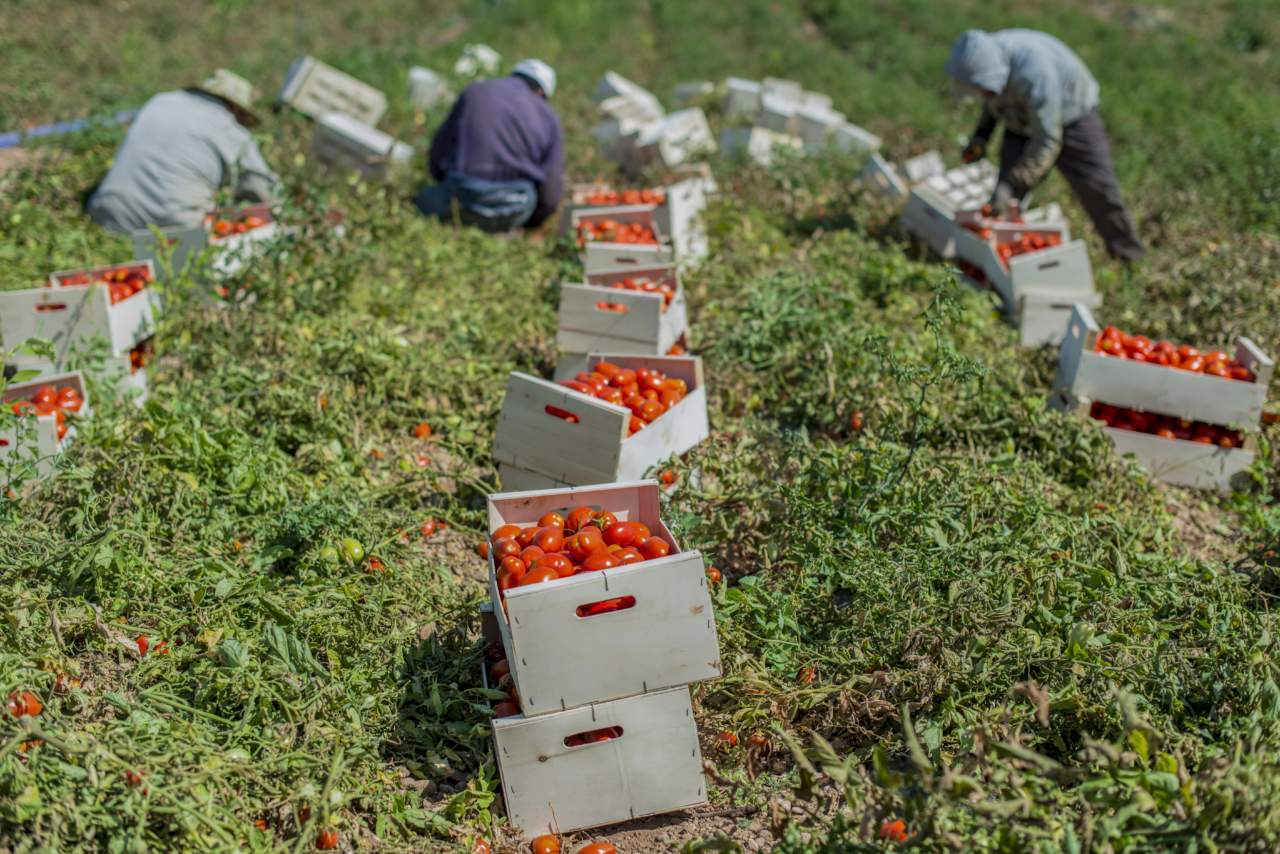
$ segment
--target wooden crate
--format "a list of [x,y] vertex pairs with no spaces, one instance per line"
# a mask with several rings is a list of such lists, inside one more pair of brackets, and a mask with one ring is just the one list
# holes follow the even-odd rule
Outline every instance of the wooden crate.
[[1237,341],[1235,357],[1256,375],[1255,383],[1233,380],[1110,356],[1093,350],[1101,330],[1087,306],[1075,305],[1063,343],[1054,386],[1055,393],[1072,405],[1077,401],[1100,402],[1122,407],[1246,430],[1258,429],[1274,368],[1274,361],[1249,339],[1241,336]]
[[837,129],[846,124],[846,115],[828,107],[806,105],[799,108],[795,114],[795,122],[796,134],[801,140],[806,151],[810,153],[815,153],[824,150],[832,143]]
[[767,168],[772,164],[777,150],[788,150],[799,153],[803,148],[803,144],[799,138],[790,134],[778,132],[761,127],[727,128],[722,131],[720,139],[720,148],[726,156],[741,155],[755,164]]
[[131,235],[135,255],[153,262],[159,281],[169,281],[180,275],[202,257],[209,244],[209,234],[206,228],[202,225],[193,227],[135,231]]
[[903,161],[901,171],[908,183],[914,185],[946,172],[945,165],[939,152],[935,150],[930,150]]
[[56,415],[27,416],[19,421],[10,419],[6,416],[0,427],[0,482],[8,483],[12,478],[30,474],[42,480],[52,472],[57,456],[71,444],[75,436],[74,418],[87,418],[92,414],[88,390],[80,371],[55,373],[49,372],[29,381],[10,384],[0,392],[0,400],[6,410],[16,401],[29,398],[40,386],[49,385],[57,387],[72,386],[80,393],[83,403],[81,410],[68,420],[68,429],[62,440],[57,437]]
[[[707,801],[698,736],[687,686],[674,688],[536,717],[513,716],[492,721],[491,728],[509,821],[525,838],[576,831],[697,806]],[[606,741],[566,747],[571,736],[617,727],[621,733]],[[631,649],[627,658],[640,657]]]
[[[86,285],[64,285],[0,292],[0,337],[6,350],[11,350],[30,338],[39,337],[51,340],[57,353],[65,355],[74,344],[95,339],[105,340],[110,355],[121,355],[154,333],[160,305],[158,291],[149,286],[113,304],[105,282]],[[147,261],[135,261],[128,264],[78,271],[66,271],[53,274],[50,282],[61,281],[84,272],[96,273],[125,266],[143,266],[154,280],[154,267]],[[11,361],[20,365],[24,356]]]
[[[492,456],[496,462],[542,475],[555,482],[579,485],[637,479],[666,458],[683,454],[710,435],[700,357],[683,356],[642,356],[592,353],[587,360],[586,369],[605,359],[625,367],[659,369],[688,383],[689,393],[666,413],[633,435],[627,435],[631,412],[623,407],[580,393],[553,382],[518,372],[512,372],[493,442]],[[571,413],[576,423],[551,413]]]
[[1103,426],[1100,428],[1112,441],[1119,455],[1132,455],[1154,477],[1166,483],[1193,488],[1229,492],[1247,480],[1247,471],[1253,464],[1256,457],[1256,447],[1252,438],[1246,439],[1243,447],[1230,449],[1177,439],[1168,439],[1146,433]]
[[905,229],[944,259],[955,257],[956,234],[960,231],[953,222],[955,209],[945,196],[928,186],[917,186],[909,191],[906,204],[901,212],[901,220]]
[[699,178],[689,178],[668,185],[665,189],[667,201],[656,209],[655,220],[661,233],[668,236],[677,259],[681,264],[688,265],[704,259],[709,252],[709,243],[702,214],[706,207],[706,185],[704,180]]
[[798,136],[798,120],[797,115],[800,105],[796,99],[785,95],[766,91],[761,95],[761,108],[758,125],[766,129],[779,133]]
[[[593,352],[608,352],[655,356],[663,356],[688,334],[687,307],[683,289],[679,290],[664,312],[662,294],[614,289],[600,285],[565,283],[561,287],[557,342],[562,353],[583,355]],[[589,280],[599,281],[645,273],[649,268],[640,268],[635,271],[591,274]],[[654,269],[666,272],[673,268],[667,266]]]
[[635,167],[646,168],[655,165],[665,169],[672,169],[701,155],[716,151],[716,142],[705,114],[701,108],[694,107],[670,113],[661,120],[644,128],[635,141]]
[[1034,348],[1046,345],[1057,346],[1063,342],[1075,303],[1082,304],[1092,309],[1102,304],[1102,296],[1096,292],[1084,293],[1077,291],[1032,290],[1022,295],[1008,316],[1010,320],[1019,331],[1021,346]]
[[367,179],[384,180],[391,174],[408,166],[412,158],[413,151],[411,147],[387,134],[341,113],[329,113],[319,118],[313,135],[311,150],[314,158],[327,166],[354,169]]
[[[489,559],[489,586],[502,640],[525,717],[529,718],[715,678],[721,675],[718,641],[702,555],[696,551],[683,551],[659,517],[659,487],[655,481],[633,481],[590,486],[501,493],[488,497],[489,531],[504,524],[531,525],[547,512],[587,506],[610,510],[621,521],[641,521],[672,547],[670,556],[597,572],[586,572],[538,585],[510,588],[500,597],[494,561]],[[618,597],[634,597],[634,606],[586,618],[575,613],[582,606]]]
[[843,153],[853,153],[864,152],[872,154],[880,149],[882,143],[881,139],[858,125],[845,121],[834,129],[831,141],[832,147],[836,150]]
[[304,57],[291,64],[278,100],[314,119],[333,112],[343,113],[369,125],[376,125],[386,110],[387,100],[385,93],[337,69],[311,57]]
[[879,154],[873,152],[868,158],[860,176],[862,183],[879,194],[895,200],[906,198],[909,193],[907,185],[898,174],[896,168]]
[[762,86],[759,82],[730,76],[725,82],[725,94],[722,106],[722,112],[726,120],[741,118],[753,121],[758,117],[761,107]]

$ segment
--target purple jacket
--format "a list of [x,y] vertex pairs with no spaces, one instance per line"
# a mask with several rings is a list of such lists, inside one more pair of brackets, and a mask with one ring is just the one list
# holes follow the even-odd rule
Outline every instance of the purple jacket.
[[523,78],[509,76],[470,84],[459,96],[442,126],[437,130],[430,147],[428,162],[430,173],[437,182],[451,173],[495,181],[526,179],[538,186],[538,204],[530,223],[538,224],[556,209],[563,193],[564,157],[561,127],[555,111]]

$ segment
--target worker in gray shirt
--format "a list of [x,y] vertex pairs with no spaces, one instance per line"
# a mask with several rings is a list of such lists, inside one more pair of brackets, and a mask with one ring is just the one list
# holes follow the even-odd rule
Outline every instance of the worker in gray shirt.
[[114,158],[113,165],[87,204],[88,216],[109,230],[128,233],[153,227],[197,227],[216,205],[215,196],[221,187],[231,187],[236,202],[267,203],[274,201],[278,179],[269,169],[248,129],[259,122],[252,110],[252,87],[246,80],[222,68],[199,86],[155,95],[141,109]]
[[1066,45],[1049,34],[1029,29],[1012,29],[989,33],[977,29],[965,32],[954,44],[945,68],[960,93],[983,99],[982,116],[962,156],[966,163],[984,158],[988,140],[999,122],[1004,122],[998,183],[991,201],[1000,210],[1012,199],[1020,200],[1056,165],[1070,185],[1113,256],[1130,262],[1141,258],[1145,251],[1123,202],[1111,158],[1109,142],[1099,111],[1099,85],[1079,57]]

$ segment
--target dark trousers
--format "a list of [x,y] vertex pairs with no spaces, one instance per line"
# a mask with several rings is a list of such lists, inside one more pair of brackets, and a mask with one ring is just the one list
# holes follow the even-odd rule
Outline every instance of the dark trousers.
[[[1132,261],[1141,258],[1145,251],[1122,199],[1111,156],[1109,143],[1099,111],[1095,109],[1063,129],[1063,145],[1055,164],[1068,182],[1105,243],[1111,257]],[[1005,180],[1010,170],[1020,159],[1029,138],[1005,128],[1000,159],[1000,179]]]

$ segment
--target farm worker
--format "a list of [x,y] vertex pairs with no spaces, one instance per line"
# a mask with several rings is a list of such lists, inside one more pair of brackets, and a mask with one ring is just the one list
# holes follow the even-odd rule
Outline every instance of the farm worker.
[[1111,256],[1128,261],[1138,260],[1145,252],[1122,200],[1111,157],[1108,138],[1098,110],[1100,87],[1085,65],[1071,49],[1050,34],[1026,29],[1012,29],[989,33],[974,28],[957,38],[945,67],[959,95],[983,99],[981,118],[962,156],[966,164],[985,157],[987,143],[998,122],[1004,121],[998,182],[991,201],[1001,211],[1013,200],[1019,200],[1044,179],[1054,164],[1062,172],[1103,239]]
[[548,101],[556,89],[556,73],[549,65],[535,58],[517,62],[510,76],[474,83],[460,94],[432,141],[428,157],[429,173],[437,183],[423,188],[414,201],[423,214],[477,226],[489,232],[503,232],[520,227],[541,225],[556,209],[563,193],[564,156],[560,121]]
[[159,94],[148,100],[132,123],[108,173],[86,205],[89,217],[109,230],[127,233],[152,227],[195,227],[216,207],[215,195],[222,186],[231,187],[236,202],[263,203],[274,200],[277,181],[247,129],[259,123],[252,109],[252,86],[244,79],[222,68],[198,86]]

